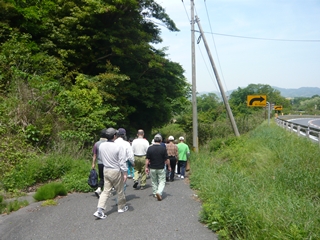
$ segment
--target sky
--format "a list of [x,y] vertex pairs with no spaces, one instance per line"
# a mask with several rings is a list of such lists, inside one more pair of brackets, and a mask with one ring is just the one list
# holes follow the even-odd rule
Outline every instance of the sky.
[[[194,0],[195,8],[195,16],[198,17],[220,78],[221,85],[224,91],[228,91],[246,87],[250,84],[267,84],[273,87],[288,88],[313,87],[320,87],[320,0]],[[171,32],[166,28],[160,25],[163,42],[154,46],[158,48],[167,47],[167,58],[182,65],[187,81],[192,83],[191,39],[191,0],[154,0],[161,5],[180,31],[176,32]],[[220,92],[218,84],[210,63],[203,39],[197,44],[198,39],[200,35],[198,25],[195,23],[196,91],[200,93],[207,92]]]

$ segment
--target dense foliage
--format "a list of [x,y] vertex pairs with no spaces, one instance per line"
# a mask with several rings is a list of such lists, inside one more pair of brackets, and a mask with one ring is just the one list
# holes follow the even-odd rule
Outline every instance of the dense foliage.
[[174,23],[165,12],[163,8],[152,0],[59,1],[55,0],[41,1],[26,1],[4,0],[0,2],[0,44],[0,64],[1,132],[6,135],[20,134],[30,143],[42,150],[48,150],[53,144],[64,140],[77,142],[80,148],[93,141],[97,133],[106,126],[126,126],[130,134],[134,134],[137,128],[144,128],[148,135],[153,126],[161,126],[171,119],[173,112],[180,109],[173,107],[179,98],[184,98],[189,90],[180,65],[167,59],[164,50],[153,48],[154,44],[161,42],[160,29],[152,19],[156,19],[166,25],[169,30],[178,31]]

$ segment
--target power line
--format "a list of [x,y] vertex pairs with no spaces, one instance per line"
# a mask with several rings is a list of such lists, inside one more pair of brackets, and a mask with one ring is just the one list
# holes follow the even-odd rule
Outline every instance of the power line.
[[306,39],[302,40],[296,39],[282,39],[266,38],[252,37],[246,36],[242,36],[236,35],[226,34],[211,32],[204,32],[206,33],[214,35],[224,36],[229,37],[239,38],[250,39],[258,40],[275,41],[281,41],[298,42],[320,42],[320,40],[310,40]]
[[205,66],[214,85],[217,90],[218,90],[217,83],[216,83],[212,74],[212,71],[210,71],[208,66],[206,62],[203,54],[199,45],[198,44],[198,48],[203,60]]
[[186,14],[189,21],[190,23],[191,21],[187,11],[184,3],[183,0],[182,1],[184,8]]
[[[250,39],[255,40],[274,41],[293,42],[320,42],[320,39],[285,39],[267,38],[261,38],[257,37],[245,36],[236,35],[220,33],[212,32],[210,20],[209,19],[210,28],[211,32],[205,32],[204,30],[204,33],[220,36],[230,37],[237,38]],[[191,21],[187,11],[183,0],[181,0],[183,4],[189,22]],[[207,4],[206,6],[206,1],[203,2],[205,2],[205,6],[208,16]],[[199,16],[197,12],[196,6],[195,9],[197,16]],[[196,31],[194,32],[198,32],[200,31]]]
[[[212,71],[210,71],[208,67],[202,52],[200,47],[199,44],[201,40],[201,36],[202,37],[200,33],[200,37],[199,35],[197,42],[198,46],[198,48],[202,57],[204,63],[206,67],[212,81],[217,91],[219,91],[218,87],[214,79],[214,76],[211,75]],[[194,3],[195,7],[194,6],[196,14],[198,17],[198,13],[197,10],[196,5]],[[217,51],[216,52],[217,54]]]
[[[228,91],[228,89],[226,85],[225,79],[223,73],[220,61],[219,56],[216,45],[214,39],[213,34],[210,36],[212,36],[212,40],[215,48],[215,50],[217,57],[218,63],[222,77],[223,81],[227,91]],[[211,22],[209,16],[207,7],[206,2],[207,1],[204,1],[205,5],[206,13],[207,13],[207,17],[209,22],[210,30],[212,32]]]

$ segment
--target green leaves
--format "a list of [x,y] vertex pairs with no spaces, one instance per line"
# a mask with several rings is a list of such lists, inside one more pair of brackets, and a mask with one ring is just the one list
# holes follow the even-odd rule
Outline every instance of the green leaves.
[[[0,25],[4,34],[0,39],[2,44],[0,54],[0,90],[7,93],[15,94],[18,107],[12,113],[18,125],[26,132],[26,126],[34,126],[38,133],[28,130],[27,138],[39,146],[49,146],[51,141],[56,141],[60,135],[65,139],[76,139],[85,142],[91,142],[96,132],[107,126],[130,125],[134,131],[142,124],[146,124],[146,133],[151,132],[152,126],[160,126],[166,123],[182,109],[180,102],[188,93],[188,84],[183,75],[183,68],[178,64],[167,60],[164,50],[157,50],[149,44],[161,42],[159,27],[154,23],[154,19],[162,22],[172,31],[178,30],[163,8],[152,0],[107,0],[57,1],[53,0],[43,1],[12,1],[0,4],[7,10],[0,13]],[[14,29],[9,36],[10,29]]]

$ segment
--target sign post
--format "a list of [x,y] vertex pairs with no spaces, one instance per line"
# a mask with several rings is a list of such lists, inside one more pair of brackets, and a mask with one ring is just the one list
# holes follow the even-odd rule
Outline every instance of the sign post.
[[270,125],[270,111],[271,107],[269,102],[267,102],[268,114],[268,125]]

